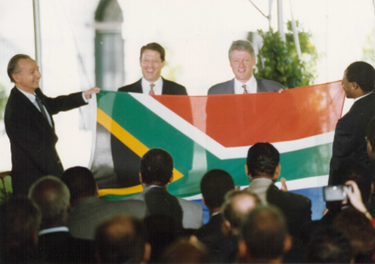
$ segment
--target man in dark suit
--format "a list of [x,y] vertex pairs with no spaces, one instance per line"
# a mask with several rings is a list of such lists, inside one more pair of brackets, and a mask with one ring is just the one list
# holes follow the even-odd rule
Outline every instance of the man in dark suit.
[[44,176],[36,181],[31,187],[29,193],[29,198],[39,206],[42,214],[42,221],[39,233],[38,247],[40,260],[44,263],[94,263],[94,254],[95,246],[93,241],[79,239],[72,237],[66,224],[70,208],[70,195],[69,190],[65,184],[58,178],[53,176]]
[[279,163],[280,155],[277,149],[269,143],[257,143],[248,150],[246,166],[246,173],[250,181],[249,190],[258,195],[263,205],[271,204],[280,208],[286,217],[290,233],[294,236],[298,236],[302,225],[306,222],[311,220],[311,201],[305,196],[281,190],[280,191],[274,183],[278,178],[281,170],[281,166]]
[[185,87],[181,85],[171,81],[165,79],[161,77],[161,71],[165,64],[165,51],[163,47],[159,44],[153,42],[146,45],[141,48],[140,55],[140,64],[142,71],[143,78],[136,82],[132,84],[124,86],[118,89],[118,91],[127,92],[141,93],[155,95],[188,95]]
[[8,76],[15,85],[10,94],[5,110],[5,128],[11,144],[12,160],[12,183],[14,194],[21,195],[27,194],[29,188],[33,182],[42,176],[47,175],[51,175],[59,177],[63,171],[63,167],[55,148],[58,138],[55,131],[52,115],[56,114],[61,111],[66,111],[87,104],[87,100],[91,97],[93,93],[97,93],[101,90],[96,87],[90,89],[84,92],[51,98],[45,96],[39,88],[39,81],[41,77],[38,66],[35,61],[27,55],[19,54],[13,57],[9,62],[8,67]]
[[225,238],[222,229],[223,217],[221,213],[221,207],[224,202],[224,197],[227,192],[234,189],[234,182],[230,174],[224,170],[218,169],[214,169],[207,172],[202,178],[200,185],[202,196],[202,201],[207,207],[209,211],[210,215],[209,222],[196,231],[195,235],[201,242],[205,244],[212,253],[217,256],[220,252],[222,241]]
[[354,103],[348,112],[337,122],[332,150],[332,156],[330,164],[329,185],[335,185],[340,180],[335,177],[337,169],[338,169],[343,161],[349,158],[357,158],[364,166],[369,166],[370,162],[367,151],[367,143],[365,140],[367,126],[371,118],[375,116],[375,93],[373,92],[375,83],[375,69],[369,64],[362,61],[358,61],[349,65],[345,71],[342,82],[342,86],[345,92],[347,98],[354,98]]
[[102,222],[114,214],[124,213],[135,216],[140,218],[144,218],[146,214],[146,207],[144,202],[137,200],[125,199],[127,200],[109,201],[102,200],[98,196],[98,188],[93,175],[90,170],[84,167],[73,167],[68,169],[62,174],[61,179],[67,186],[71,194],[70,199],[71,206],[72,208],[68,218],[68,228],[71,235],[77,238],[94,240],[96,227]]
[[270,92],[283,90],[284,87],[280,84],[274,81],[256,78],[253,74],[253,68],[256,63],[256,58],[254,49],[252,45],[249,41],[242,40],[238,40],[233,42],[229,50],[229,57],[230,65],[235,76],[235,78],[229,81],[217,84],[211,87],[208,91],[208,95],[221,94],[238,94],[249,93]]
[[157,148],[153,148],[146,153],[142,158],[140,164],[140,171],[139,178],[144,191],[137,195],[131,197],[131,199],[141,200],[145,202],[149,214],[166,214],[172,217],[178,223],[182,224],[183,227],[187,229],[199,229],[203,224],[203,213],[202,208],[199,204],[171,195],[167,190],[167,185],[173,181],[173,160],[170,154],[165,150]]

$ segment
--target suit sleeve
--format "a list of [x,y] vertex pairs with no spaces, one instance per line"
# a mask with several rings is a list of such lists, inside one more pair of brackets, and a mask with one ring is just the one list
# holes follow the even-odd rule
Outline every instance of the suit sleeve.
[[56,114],[61,111],[67,111],[81,106],[86,105],[86,103],[83,98],[82,92],[77,92],[79,93],[68,94],[70,95],[59,96],[55,98],[44,97],[45,101],[45,103],[48,107],[49,112],[53,115]]

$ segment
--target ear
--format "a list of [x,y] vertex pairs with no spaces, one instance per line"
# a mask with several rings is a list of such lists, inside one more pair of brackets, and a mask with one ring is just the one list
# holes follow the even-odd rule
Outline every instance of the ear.
[[12,76],[13,79],[15,83],[17,83],[19,79],[19,78],[18,74],[13,73]]
[[247,253],[247,247],[245,241],[242,239],[241,238],[238,242],[238,253],[239,257],[244,258],[246,257]]
[[165,61],[165,60],[161,63],[162,67],[160,68],[163,68],[164,67],[166,62]]
[[205,206],[206,205],[204,197],[202,195],[202,202]]
[[245,164],[245,171],[246,175],[250,176],[249,175],[249,169],[247,164]]
[[281,170],[281,166],[282,165],[278,164],[275,170],[275,172],[273,176],[273,179],[276,180],[277,180],[280,174]]
[[143,183],[143,180],[142,175],[143,174],[139,173],[139,182],[142,183]]
[[284,240],[284,246],[283,250],[284,254],[290,251],[292,247],[293,241],[291,236],[289,235],[287,235]]
[[143,258],[142,263],[148,263],[149,260],[151,256],[151,249],[152,251],[150,243],[147,243],[146,241],[144,250],[144,254]]
[[173,172],[168,182],[169,183],[173,182]]
[[39,235],[38,237],[38,231],[35,231],[32,236],[32,241],[33,245],[38,245],[38,239]]
[[370,140],[367,140],[367,147],[370,153],[373,153],[373,146],[371,144]]
[[95,183],[96,187],[95,195],[98,197],[99,195],[99,188],[97,183]]
[[222,223],[221,229],[223,234],[228,237],[231,236],[232,232],[231,231],[231,224],[228,222],[230,221],[224,220]]

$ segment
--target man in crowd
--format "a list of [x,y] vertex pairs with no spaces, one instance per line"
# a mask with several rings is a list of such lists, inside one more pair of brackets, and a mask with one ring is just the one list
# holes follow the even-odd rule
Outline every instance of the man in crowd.
[[41,77],[38,66],[35,61],[27,55],[21,54],[17,54],[9,61],[7,70],[9,78],[15,85],[11,92],[6,105],[4,118],[5,128],[11,144],[12,162],[12,185],[14,194],[19,195],[26,195],[32,183],[39,178],[46,175],[51,175],[60,177],[63,171],[63,167],[55,148],[58,138],[55,132],[54,123],[52,115],[56,114],[61,111],[65,111],[85,105],[94,93],[100,92],[100,88],[94,87],[84,92],[51,98],[45,96],[39,88],[39,81]]
[[239,241],[239,255],[241,259],[240,262],[249,263],[283,263],[284,255],[291,249],[292,243],[292,239],[288,232],[288,230],[286,222],[282,212],[276,207],[270,205],[268,206],[259,206],[250,211],[243,224],[241,231],[241,237]]
[[250,182],[248,189],[258,195],[263,205],[271,204],[280,208],[286,217],[290,233],[293,235],[299,235],[302,225],[306,222],[311,220],[311,201],[307,197],[297,194],[285,191],[279,190],[275,184],[280,174],[281,166],[279,163],[280,159],[280,155],[277,149],[269,143],[257,143],[248,149],[247,159],[245,168]]
[[127,215],[117,215],[102,223],[97,227],[95,237],[96,247],[96,251],[98,259],[98,263],[147,263],[150,257],[151,251],[150,245],[146,240],[146,231],[143,222],[139,219],[135,217]]
[[354,98],[354,103],[348,112],[337,122],[332,150],[332,156],[330,164],[329,185],[335,185],[340,180],[335,177],[335,172],[346,159],[351,158],[357,158],[365,167],[370,164],[366,146],[367,142],[364,140],[366,133],[366,129],[369,122],[375,115],[375,95],[373,91],[375,82],[375,69],[369,64],[362,61],[358,61],[349,65],[345,70],[342,82],[342,86],[345,92],[347,98]]
[[62,175],[61,179],[67,186],[70,192],[70,201],[72,209],[69,215],[68,222],[69,231],[73,237],[84,239],[94,240],[95,236],[95,230],[98,224],[102,222],[112,215],[120,213],[125,213],[136,216],[141,218],[145,217],[146,211],[146,207],[144,202],[137,200],[125,199],[127,200],[109,201],[102,200],[98,196],[98,188],[93,175],[90,170],[84,167],[77,166],[67,169]]
[[41,222],[41,213],[38,207],[33,202],[28,199],[23,197],[19,197],[0,204],[0,263],[37,263],[38,260],[37,255],[38,233]]
[[173,160],[170,154],[165,150],[158,148],[152,148],[142,158],[140,164],[140,171],[139,178],[144,190],[139,194],[130,198],[132,199],[141,200],[145,202],[149,214],[165,214],[169,215],[175,219],[175,221],[181,223],[184,228],[197,229],[202,226],[203,212],[201,207],[199,204],[171,195],[167,190],[167,185],[173,181]]
[[222,231],[222,227],[223,219],[221,212],[221,207],[224,202],[225,194],[229,191],[234,189],[234,182],[230,174],[224,170],[218,169],[214,169],[207,172],[202,178],[200,185],[202,196],[202,201],[207,207],[209,211],[210,217],[209,222],[203,226],[195,232],[195,236],[202,242],[215,254],[221,253],[220,252],[221,243],[224,238]]
[[90,241],[73,238],[69,232],[67,225],[67,221],[70,208],[70,194],[66,185],[59,179],[53,176],[45,176],[36,181],[31,187],[29,193],[29,198],[39,206],[42,214],[42,221],[39,233],[39,239],[38,246],[40,258],[42,262],[51,263],[93,263],[94,259],[94,243]]
[[228,52],[230,65],[235,76],[235,78],[229,81],[217,84],[211,87],[208,91],[208,95],[219,94],[236,94],[251,93],[268,92],[279,91],[283,89],[282,85],[274,81],[256,78],[253,74],[253,68],[256,64],[256,59],[255,52],[253,46],[249,41],[243,40],[238,40],[233,42]]
[[224,202],[222,206],[222,213],[224,220],[223,219],[222,229],[225,237],[221,242],[220,249],[215,255],[219,263],[233,263],[237,255],[238,247],[238,241],[240,234],[242,223],[246,217],[249,212],[258,205],[260,205],[260,201],[257,195],[247,190],[234,190],[228,192],[225,197]]
[[171,81],[165,79],[161,77],[161,71],[165,64],[165,50],[160,44],[153,42],[154,43],[149,43],[141,48],[140,53],[140,64],[142,71],[143,77],[135,83],[121,87],[117,91],[139,93],[155,95],[188,95],[185,87],[181,85]]

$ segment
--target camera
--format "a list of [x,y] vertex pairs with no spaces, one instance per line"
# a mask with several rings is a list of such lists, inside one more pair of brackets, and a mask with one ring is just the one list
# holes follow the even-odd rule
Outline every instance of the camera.
[[332,186],[327,186],[323,187],[323,193],[325,202],[326,201],[345,201],[348,199],[344,189],[345,186],[350,190],[348,191],[352,191],[352,187],[350,185],[334,185]]

